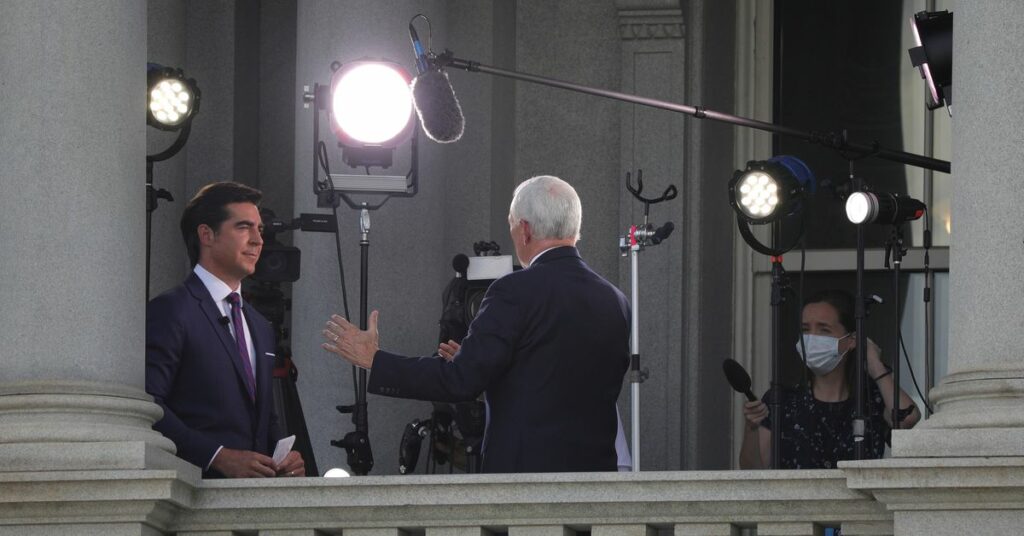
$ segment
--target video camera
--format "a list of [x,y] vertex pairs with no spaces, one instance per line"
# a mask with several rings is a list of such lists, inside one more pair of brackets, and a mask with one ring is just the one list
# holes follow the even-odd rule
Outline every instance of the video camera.
[[[484,402],[478,400],[453,404],[434,401],[431,416],[426,419],[415,419],[406,426],[399,447],[399,472],[406,475],[415,471],[423,440],[427,441],[427,473],[436,473],[438,465],[449,464],[449,473],[457,467],[468,473],[479,472],[481,449],[486,423]],[[475,258],[460,253],[452,259],[452,266],[456,274],[442,293],[443,307],[439,325],[439,342],[455,341],[461,344],[472,321],[478,312],[487,290],[494,280],[515,270],[510,256],[500,256],[500,247],[495,241],[474,243]]]

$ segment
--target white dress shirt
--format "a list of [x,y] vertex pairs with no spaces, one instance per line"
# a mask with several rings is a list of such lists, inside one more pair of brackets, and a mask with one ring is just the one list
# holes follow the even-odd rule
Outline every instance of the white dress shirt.
[[[240,294],[239,308],[245,303],[241,299],[240,285],[237,289],[232,289],[225,283],[200,265],[196,264],[194,271],[203,283],[223,316],[231,320],[231,305],[227,300],[228,295],[235,291]],[[251,368],[255,376],[256,370],[256,361],[255,351],[251,334],[249,330],[248,323],[243,315],[242,325]],[[232,322],[228,322],[228,327],[233,337],[237,339]]]
[[[194,272],[205,286],[222,315],[231,320],[231,305],[227,300],[228,295],[236,291],[239,295],[239,308],[244,304],[241,298],[240,286],[234,290],[221,280],[197,263],[194,268]],[[254,345],[248,324],[243,315],[242,325],[251,368],[253,372],[255,383],[256,366]],[[203,470],[208,470],[219,453],[224,448],[222,444],[215,452]],[[236,337],[233,322],[229,322],[227,326],[231,333],[232,337]]]

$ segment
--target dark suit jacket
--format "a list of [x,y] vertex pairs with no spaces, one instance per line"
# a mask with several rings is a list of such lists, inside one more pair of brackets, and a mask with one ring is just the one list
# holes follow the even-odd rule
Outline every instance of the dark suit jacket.
[[381,351],[374,357],[368,391],[395,397],[451,402],[472,400],[485,390],[490,410],[483,464],[484,472],[615,471],[616,402],[628,364],[630,321],[629,306],[623,294],[583,263],[575,247],[561,247],[545,253],[529,267],[498,279],[490,286],[458,354],[451,363],[435,357],[408,358]]
[[[153,299],[147,306],[146,361],[146,390],[164,410],[164,417],[154,424],[154,428],[175,442],[178,456],[204,469],[219,447],[249,450],[269,455],[281,435],[273,409],[273,392],[271,382],[275,344],[273,332],[269,322],[246,302],[243,306],[243,314],[247,321],[255,352],[256,403],[251,402],[246,386],[237,345],[227,326],[219,321],[223,315],[199,277],[193,273],[179,286]],[[203,474],[208,477],[223,476],[213,470]]]

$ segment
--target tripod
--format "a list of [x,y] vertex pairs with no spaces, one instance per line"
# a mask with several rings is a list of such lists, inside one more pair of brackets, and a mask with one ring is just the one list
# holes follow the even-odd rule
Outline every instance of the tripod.
[[296,383],[298,376],[298,370],[292,359],[291,347],[287,343],[290,331],[284,327],[285,315],[291,308],[290,300],[285,297],[278,282],[260,282],[247,290],[245,299],[265,317],[270,321],[278,343],[274,360],[273,381],[274,407],[283,429],[296,436],[294,447],[303,457],[307,475],[319,475]]

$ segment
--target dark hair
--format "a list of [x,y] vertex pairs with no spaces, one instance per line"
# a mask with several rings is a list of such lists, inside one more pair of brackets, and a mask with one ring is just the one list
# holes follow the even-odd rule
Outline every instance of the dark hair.
[[837,311],[840,324],[844,327],[847,333],[854,331],[856,327],[855,322],[854,299],[852,295],[846,291],[833,289],[816,292],[804,301],[804,307],[814,303],[826,303],[830,305]]
[[258,190],[236,182],[225,181],[208,184],[199,190],[195,196],[191,199],[183,212],[180,225],[182,234],[192,267],[199,262],[199,250],[198,227],[204,224],[217,231],[223,222],[227,220],[229,216],[226,206],[233,203],[251,203],[258,206],[262,198],[262,193]]
[[[854,303],[854,297],[846,291],[835,289],[830,289],[814,293],[804,301],[804,306],[817,303],[825,303],[833,307],[837,312],[839,322],[847,333],[852,333],[856,327]],[[844,376],[848,389],[852,392],[856,383],[855,368],[851,356],[856,350],[852,349],[843,363],[845,369]],[[805,379],[809,385],[813,385],[814,374],[805,365]]]

